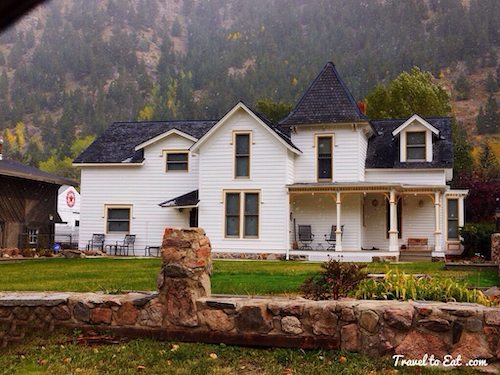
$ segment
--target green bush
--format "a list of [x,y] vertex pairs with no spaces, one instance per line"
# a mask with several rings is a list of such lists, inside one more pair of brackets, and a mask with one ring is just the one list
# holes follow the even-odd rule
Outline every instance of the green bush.
[[491,259],[491,236],[496,230],[495,224],[475,223],[471,224],[467,224],[462,228],[460,230],[460,234],[463,238],[464,250],[464,254],[469,257],[471,257],[479,253],[487,259]]
[[322,271],[317,275],[307,279],[303,283],[300,288],[302,295],[306,298],[316,300],[336,300],[340,297],[344,297],[353,292],[358,284],[367,277],[366,264],[345,263],[333,259],[321,265]]
[[414,277],[403,272],[390,270],[386,274],[384,279],[380,280],[368,279],[361,282],[358,286],[355,298],[362,299],[391,300],[421,300],[447,302],[467,302],[483,304],[489,306],[490,302],[486,296],[479,290],[469,290],[464,282],[457,281],[450,278],[444,278]]

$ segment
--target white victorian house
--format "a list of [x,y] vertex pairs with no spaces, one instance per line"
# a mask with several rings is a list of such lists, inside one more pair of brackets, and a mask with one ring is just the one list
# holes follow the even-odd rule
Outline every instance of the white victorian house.
[[123,239],[125,234],[136,234],[135,253],[141,255],[147,246],[159,246],[165,226],[201,226],[212,241],[213,252],[249,255],[276,254],[286,257],[301,255],[313,260],[342,255],[343,260],[369,261],[374,256],[397,256],[413,252],[440,257],[460,249],[458,228],[464,224],[464,201],[467,191],[451,190],[447,184],[452,178],[452,148],[450,118],[422,118],[416,114],[407,119],[370,120],[362,113],[332,63],[328,62],[288,116],[275,125],[240,101],[221,119],[213,121],[171,121],[114,123],[73,162],[81,169],[81,204],[80,247],[84,248],[93,234],[104,233],[108,244]]

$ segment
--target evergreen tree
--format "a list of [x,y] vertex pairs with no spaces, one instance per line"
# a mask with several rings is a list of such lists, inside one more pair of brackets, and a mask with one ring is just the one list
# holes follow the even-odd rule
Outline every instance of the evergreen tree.
[[469,83],[467,79],[463,73],[461,73],[455,82],[454,87],[455,92],[456,90],[456,98],[459,100],[468,100],[470,97],[470,92],[471,88]]
[[498,86],[496,78],[494,77],[492,73],[489,73],[486,82],[486,88],[487,92],[491,94],[495,93],[498,89]]
[[293,106],[293,105],[289,103],[279,102],[275,102],[270,99],[266,98],[265,99],[261,99],[256,102],[255,106],[256,110],[260,112],[269,119],[272,123],[276,124],[282,119],[289,114]]
[[491,181],[500,178],[500,166],[499,162],[497,158],[491,149],[489,143],[485,141],[481,144],[481,148],[478,163],[479,171],[481,175],[485,181]]
[[453,153],[453,175],[454,181],[459,180],[465,176],[469,176],[473,170],[472,146],[469,141],[465,130],[462,124],[453,119],[452,124]]
[[495,134],[500,132],[500,114],[498,110],[498,106],[495,98],[490,94],[483,111],[483,106],[480,107],[478,115],[476,119],[476,124],[477,130],[479,134]]

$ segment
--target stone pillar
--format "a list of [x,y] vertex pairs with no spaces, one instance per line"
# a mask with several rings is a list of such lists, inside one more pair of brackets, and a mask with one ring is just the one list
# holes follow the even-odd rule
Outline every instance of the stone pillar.
[[390,190],[390,197],[389,201],[390,207],[390,218],[389,241],[389,251],[395,251],[395,252],[399,250],[398,245],[398,241],[397,218],[397,201],[396,194],[395,190]]
[[442,235],[441,226],[441,196],[440,192],[435,192],[434,200],[435,212],[435,251],[437,253],[442,252],[441,235]]
[[491,236],[491,260],[496,263],[500,265],[500,233],[493,233]]
[[342,238],[341,217],[341,193],[337,191],[336,196],[336,242],[335,251],[342,251]]
[[165,314],[163,324],[188,327],[198,326],[196,300],[200,298],[210,296],[211,292],[210,276],[211,272],[211,245],[203,229],[199,228],[182,229],[166,228],[164,234],[161,253],[162,265],[157,284],[159,291],[159,300],[163,305]]

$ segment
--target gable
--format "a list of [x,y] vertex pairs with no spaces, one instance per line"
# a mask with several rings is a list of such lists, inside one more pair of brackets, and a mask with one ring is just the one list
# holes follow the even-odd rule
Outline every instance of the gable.
[[295,154],[300,154],[301,152],[292,142],[290,138],[283,132],[275,127],[272,126],[270,122],[261,115],[255,112],[241,102],[236,105],[202,137],[191,147],[191,151],[197,152],[201,146],[211,138],[214,134],[234,117],[242,113],[252,118],[252,119],[256,124],[264,129],[270,136],[274,138],[280,143]]
[[439,134],[439,130],[435,128],[435,127],[418,115],[416,113],[412,116],[402,124],[399,126],[392,132],[393,136],[400,134],[404,130],[414,129],[417,130],[428,130],[437,136]]

